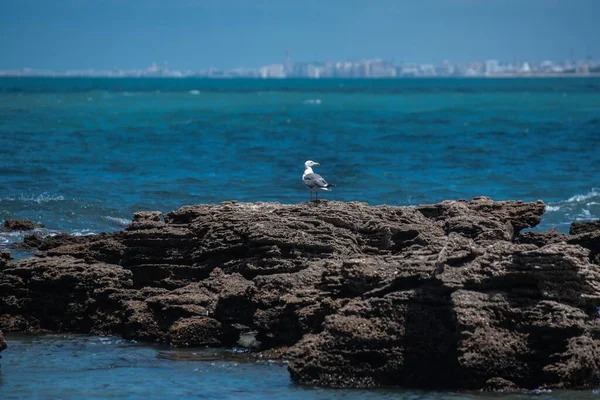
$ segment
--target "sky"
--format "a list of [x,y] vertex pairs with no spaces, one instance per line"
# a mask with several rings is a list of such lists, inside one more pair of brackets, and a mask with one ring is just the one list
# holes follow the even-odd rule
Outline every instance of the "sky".
[[36,68],[58,70],[92,68],[146,68],[153,62],[174,69],[190,69],[252,67],[283,62],[288,50],[292,61],[316,61],[382,58],[397,62],[440,63],[445,60],[455,63],[492,59],[510,62],[551,60],[600,58],[600,0],[267,0],[0,0],[0,69]]

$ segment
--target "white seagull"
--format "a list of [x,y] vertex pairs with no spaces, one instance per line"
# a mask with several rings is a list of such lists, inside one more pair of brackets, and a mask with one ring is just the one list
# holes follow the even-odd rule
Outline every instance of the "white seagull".
[[302,177],[303,184],[310,190],[310,200],[312,200],[313,189],[316,193],[316,198],[318,201],[318,190],[320,189],[328,191],[336,185],[329,184],[323,179],[321,175],[314,173],[312,169],[313,166],[320,165],[319,163],[309,160],[305,162],[305,170]]

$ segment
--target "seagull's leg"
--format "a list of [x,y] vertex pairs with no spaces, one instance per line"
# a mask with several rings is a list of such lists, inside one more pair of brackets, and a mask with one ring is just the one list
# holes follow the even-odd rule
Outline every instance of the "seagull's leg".
[[316,191],[316,200],[318,200],[318,188]]

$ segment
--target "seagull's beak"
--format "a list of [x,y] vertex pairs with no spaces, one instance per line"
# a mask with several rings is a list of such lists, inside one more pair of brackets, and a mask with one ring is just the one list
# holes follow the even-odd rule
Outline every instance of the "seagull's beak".
[[315,161],[314,165],[320,165],[320,163],[316,162]]

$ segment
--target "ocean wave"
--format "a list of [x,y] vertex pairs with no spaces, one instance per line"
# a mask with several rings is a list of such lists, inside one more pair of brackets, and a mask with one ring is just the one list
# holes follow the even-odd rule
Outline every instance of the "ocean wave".
[[89,229],[76,229],[71,232],[72,237],[73,236],[88,236],[96,234],[97,233]]
[[29,233],[31,231],[6,231],[4,232],[0,232],[0,236],[7,238],[11,238],[12,237],[14,238],[23,236],[25,233]]
[[579,202],[587,200],[596,197],[600,197],[600,189],[596,188],[592,188],[592,190],[586,194],[580,195],[582,194],[578,194],[573,196],[566,200],[566,202]]
[[122,226],[128,226],[131,222],[131,220],[126,218],[115,217],[109,216],[103,216],[104,219]]
[[577,194],[570,197],[565,200],[554,202],[549,202],[546,207],[546,211],[557,211],[561,209],[561,208],[565,209],[572,208],[578,206],[589,206],[600,205],[600,188],[592,188],[588,193],[584,194]]
[[549,202],[546,206],[546,212],[543,218],[541,228],[548,228],[553,226],[558,227],[562,227],[566,231],[573,222],[580,221],[591,221],[600,219],[600,189],[596,188],[592,188],[588,193],[582,194],[577,194],[569,197],[565,200],[554,202]]
[[23,195],[23,194],[18,197],[5,197],[0,199],[4,201],[13,201],[34,202],[39,204],[43,203],[57,201],[64,201],[65,197],[61,195],[55,195],[45,192],[38,195]]
[[591,220],[595,219],[595,218],[590,211],[591,210],[585,209],[582,210],[582,211],[575,216],[575,220],[580,221],[584,221]]
[[0,232],[0,244],[4,245],[7,244],[13,243],[21,240],[24,235],[25,234],[21,231],[16,231],[12,232]]
[[317,105],[322,103],[321,99],[316,98],[318,99],[310,99],[303,101],[303,104],[315,104]]
[[189,94],[194,95],[199,95],[201,92],[198,90],[191,90],[190,89]]
[[10,245],[17,243],[22,242],[25,236],[30,235],[33,233],[40,233],[43,235],[49,231],[45,228],[37,228],[30,231],[12,231],[0,232],[0,249],[9,249]]

